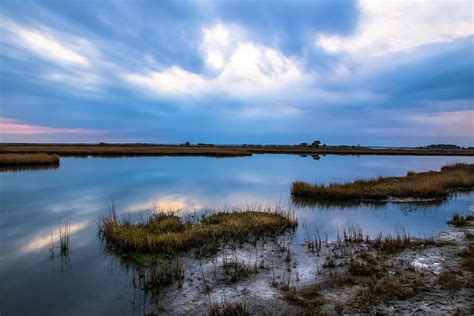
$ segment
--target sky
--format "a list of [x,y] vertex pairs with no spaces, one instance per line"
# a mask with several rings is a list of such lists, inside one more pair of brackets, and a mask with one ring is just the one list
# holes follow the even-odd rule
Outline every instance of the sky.
[[78,0],[61,1],[1,0],[0,5],[0,142],[117,142],[249,144],[292,144],[320,139],[322,143],[383,146],[417,146],[435,143],[450,143],[474,147],[474,2],[454,0],[369,0],[332,0],[214,1]]

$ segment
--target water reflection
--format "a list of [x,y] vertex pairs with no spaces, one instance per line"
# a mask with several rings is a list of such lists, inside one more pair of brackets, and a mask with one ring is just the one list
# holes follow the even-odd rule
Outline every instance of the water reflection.
[[321,200],[304,197],[292,196],[291,199],[291,204],[299,208],[312,208],[320,210],[329,210],[337,208],[340,209],[352,209],[363,206],[363,207],[376,210],[377,209],[384,209],[389,203],[397,205],[403,212],[411,212],[425,209],[432,206],[439,206],[448,203],[449,199],[438,199],[416,200],[339,200],[341,201],[333,200]]
[[0,166],[0,172],[7,173],[26,172],[31,171],[52,170],[57,169],[60,167],[59,162],[58,164],[38,165],[34,165],[14,166]]

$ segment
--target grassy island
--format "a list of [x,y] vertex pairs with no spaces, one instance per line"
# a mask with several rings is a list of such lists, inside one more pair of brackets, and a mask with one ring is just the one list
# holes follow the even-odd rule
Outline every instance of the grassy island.
[[462,190],[470,190],[474,189],[474,164],[464,164],[460,163],[456,164],[443,166],[439,172],[432,171],[419,173],[409,172],[403,177],[381,177],[367,180],[359,179],[352,182],[324,184],[312,184],[300,181],[293,182],[291,192],[294,197],[299,197],[330,201],[333,200],[386,200],[391,198],[408,199],[437,199],[446,198],[455,191]]
[[211,245],[223,239],[232,239],[242,242],[248,241],[252,237],[258,237],[267,235],[274,236],[287,230],[296,228],[297,223],[293,214],[279,209],[273,210],[269,209],[259,210],[249,209],[235,212],[221,211],[205,217],[198,223],[185,222],[178,216],[172,213],[153,213],[145,222],[133,223],[128,219],[119,219],[114,211],[100,220],[100,230],[107,243],[123,251],[172,253],[202,246]]

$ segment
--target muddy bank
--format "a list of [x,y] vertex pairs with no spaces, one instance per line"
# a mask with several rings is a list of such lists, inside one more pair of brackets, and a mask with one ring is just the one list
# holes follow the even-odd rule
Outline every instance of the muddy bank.
[[[322,235],[308,236],[303,243],[295,243],[293,233],[288,233],[274,238],[263,238],[251,243],[231,242],[220,245],[216,252],[206,255],[194,252],[138,263],[123,257],[111,256],[113,262],[131,278],[131,285],[141,294],[133,299],[139,313],[179,315],[194,314],[198,315],[215,314],[215,310],[236,309],[252,315],[305,315],[347,313],[417,313],[468,314],[473,308],[474,291],[473,287],[472,254],[474,227],[471,220],[467,226],[453,227],[433,238],[412,238],[401,229],[394,234],[369,238],[357,227],[348,227],[339,233],[336,241],[329,241]],[[163,266],[175,267],[179,261],[179,278],[171,277],[162,282],[159,277],[167,273]]]

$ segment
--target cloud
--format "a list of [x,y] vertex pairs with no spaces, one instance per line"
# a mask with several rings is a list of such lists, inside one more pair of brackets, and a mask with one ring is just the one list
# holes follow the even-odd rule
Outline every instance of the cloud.
[[88,41],[80,38],[66,37],[60,38],[51,31],[45,28],[39,29],[24,27],[12,22],[6,22],[0,25],[14,36],[13,42],[15,42],[20,46],[30,51],[38,56],[57,63],[67,64],[76,66],[87,67],[91,66],[91,60],[81,51],[90,51],[93,49]]
[[233,97],[253,96],[283,90],[293,85],[301,84],[310,80],[310,76],[304,73],[296,59],[286,56],[279,50],[241,39],[241,34],[232,33],[231,28],[220,24],[203,29],[203,39],[200,47],[203,58],[211,71],[218,71],[216,75],[208,77],[201,74],[191,72],[174,65],[161,71],[148,71],[144,73],[123,73],[122,78],[134,85],[145,88],[152,92],[165,95],[186,96],[215,95],[223,94]]
[[[383,136],[408,137],[404,145],[413,144],[413,140],[425,139],[425,143],[460,143],[472,145],[472,137],[474,130],[474,110],[463,110],[461,111],[450,111],[423,113],[413,113],[407,114],[401,111],[380,113],[369,118],[365,125],[368,126],[372,125],[372,127],[366,127],[362,128],[363,132],[374,135]],[[390,119],[383,123],[379,119],[389,115]]]
[[452,137],[468,138],[472,138],[474,131],[474,110],[468,110],[464,111],[458,111],[442,112],[422,114],[413,115],[407,117],[408,124],[412,124],[425,134],[430,135],[448,135]]
[[26,135],[49,134],[64,134],[87,135],[96,135],[100,134],[97,130],[74,128],[62,128],[48,127],[36,125],[27,124],[16,120],[5,118],[0,117],[0,130],[2,135]]
[[[20,251],[24,254],[26,253],[30,253],[39,251],[51,245],[51,237],[57,245],[59,238],[59,230],[52,230],[48,231],[44,229],[42,232],[37,234],[29,241],[22,247]],[[72,223],[69,228],[70,235],[73,235],[87,227],[90,221],[81,221],[76,223]]]
[[343,36],[319,33],[316,38],[316,44],[331,53],[340,52],[346,52],[354,56],[361,57],[381,55],[390,52],[406,50],[428,43],[452,41],[453,39],[470,35],[474,33],[473,24],[473,7],[471,1],[444,1],[440,0],[428,1],[419,0],[413,1],[399,1],[391,0],[383,1],[359,0],[359,7],[361,15],[357,28],[352,36]]

